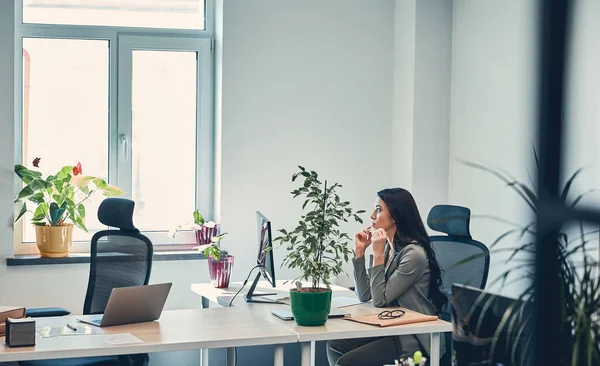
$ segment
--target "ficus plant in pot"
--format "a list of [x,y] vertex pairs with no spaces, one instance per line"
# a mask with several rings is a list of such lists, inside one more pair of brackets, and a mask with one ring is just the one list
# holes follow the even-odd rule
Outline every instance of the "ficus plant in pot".
[[[343,263],[347,262],[353,251],[347,246],[350,239],[348,234],[340,231],[340,223],[352,220],[360,223],[364,221],[358,216],[366,211],[362,210],[355,211],[350,207],[350,203],[341,199],[335,190],[342,185],[336,183],[327,187],[327,181],[323,184],[315,171],[310,171],[299,165],[299,172],[292,175],[292,183],[299,178],[303,179],[302,185],[291,192],[294,198],[300,198],[304,199],[302,206],[304,212],[297,226],[291,230],[282,229],[278,231],[282,234],[273,240],[286,247],[288,252],[282,264],[292,269],[299,268],[302,274],[295,279],[297,288],[290,290],[291,308],[294,318],[299,325],[316,326],[325,324],[331,308],[331,282],[335,277],[344,272]],[[302,281],[310,282],[310,286],[302,287]]]

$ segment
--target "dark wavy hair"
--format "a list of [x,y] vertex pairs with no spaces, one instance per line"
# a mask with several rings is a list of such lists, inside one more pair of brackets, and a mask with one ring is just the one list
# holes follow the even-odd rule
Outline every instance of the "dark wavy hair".
[[392,188],[381,190],[377,194],[386,205],[392,217],[396,224],[396,231],[393,245],[396,250],[414,241],[423,247],[426,253],[430,271],[428,297],[439,311],[447,304],[448,300],[444,292],[440,290],[442,286],[441,270],[431,245],[430,239],[425,228],[415,201],[411,193],[404,189],[400,188]]

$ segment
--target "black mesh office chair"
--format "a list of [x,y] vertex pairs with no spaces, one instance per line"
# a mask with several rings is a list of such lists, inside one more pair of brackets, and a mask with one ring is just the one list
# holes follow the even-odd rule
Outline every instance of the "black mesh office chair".
[[[96,233],[91,239],[90,270],[88,285],[83,310],[83,315],[94,314],[103,314],[113,288],[144,285],[148,284],[151,272],[153,253],[153,246],[150,240],[139,232],[132,223],[134,202],[128,199],[116,198],[107,198],[101,204],[98,210],[98,218],[101,223],[110,227],[118,228],[118,230],[106,230]],[[148,354],[79,358],[20,362],[18,366],[79,366],[146,365],[148,361]],[[58,309],[51,309],[55,314],[49,315],[41,311],[33,311],[33,316],[54,316]]]
[[[448,304],[442,311],[439,317],[447,321],[451,321],[451,315],[450,304],[452,284],[455,283],[484,289],[487,281],[490,262],[489,249],[482,243],[472,239],[469,228],[470,220],[470,210],[466,207],[447,205],[436,205],[430,211],[427,220],[428,226],[435,231],[446,233],[448,236],[431,236],[430,240],[438,262],[442,270],[443,289],[448,297]],[[441,365],[450,365],[452,350],[450,333],[445,333],[447,351],[441,361]]]

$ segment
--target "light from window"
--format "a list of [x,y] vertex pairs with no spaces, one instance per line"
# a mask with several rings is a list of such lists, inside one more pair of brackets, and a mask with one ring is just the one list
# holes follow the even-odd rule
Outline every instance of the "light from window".
[[[63,165],[74,165],[81,161],[84,173],[108,179],[109,75],[109,41],[99,40],[80,40],[23,38],[23,117],[22,124],[23,164],[30,168],[34,158],[41,157],[40,170],[45,178],[49,174],[55,174]],[[86,225],[90,231],[97,230],[103,226],[98,222],[96,212],[103,195],[92,195],[86,206]],[[30,215],[23,220],[23,242],[35,242],[35,231],[30,224]],[[89,240],[92,235],[74,229],[73,240]]]
[[196,52],[134,50],[132,58],[132,198],[136,203],[134,222],[139,229],[148,231],[171,230],[175,225],[191,222],[196,200],[196,127],[197,69]]
[[23,0],[23,23],[86,25],[136,27],[186,29],[194,29],[201,30],[205,29],[205,0],[200,0]]

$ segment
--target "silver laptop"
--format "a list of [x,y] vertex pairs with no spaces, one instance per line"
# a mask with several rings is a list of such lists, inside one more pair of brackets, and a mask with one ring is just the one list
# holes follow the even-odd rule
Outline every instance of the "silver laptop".
[[81,322],[97,326],[103,327],[144,322],[156,320],[160,317],[170,290],[172,283],[163,283],[150,285],[113,288],[103,315],[85,317],[77,319]]

